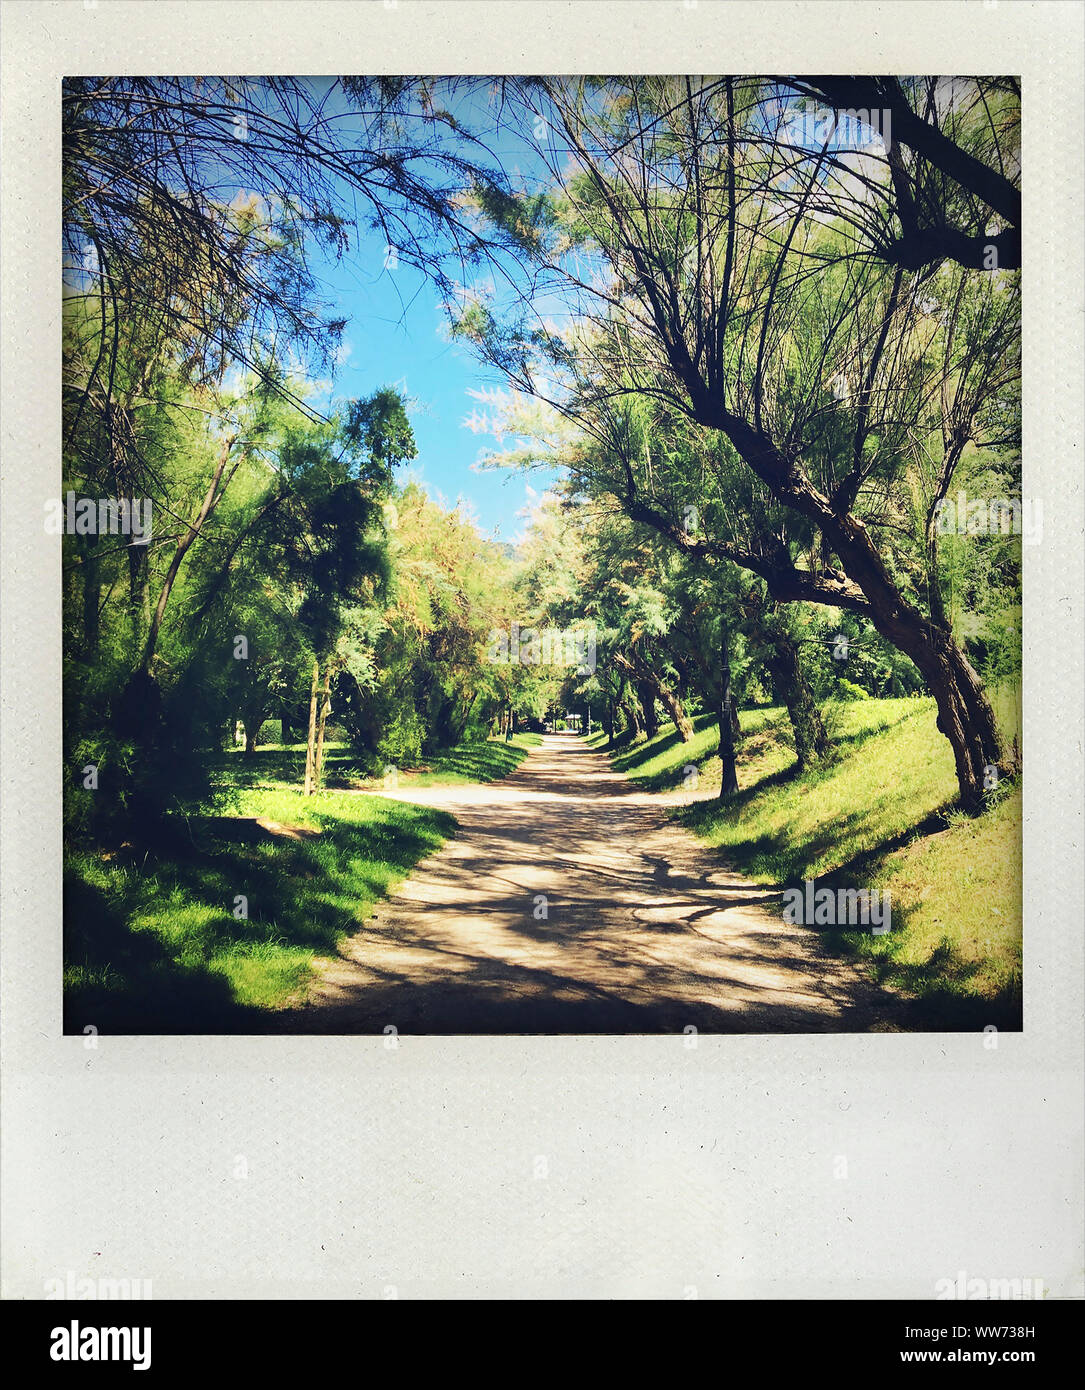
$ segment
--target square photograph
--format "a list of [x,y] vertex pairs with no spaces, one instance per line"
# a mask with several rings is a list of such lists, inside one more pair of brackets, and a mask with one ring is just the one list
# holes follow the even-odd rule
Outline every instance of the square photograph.
[[1042,536],[1042,505],[1021,490],[1021,87],[1016,77],[854,76],[73,77],[63,83],[63,456],[43,528],[62,539],[65,1034],[566,1035],[1014,1032],[1022,1030],[1022,556]]

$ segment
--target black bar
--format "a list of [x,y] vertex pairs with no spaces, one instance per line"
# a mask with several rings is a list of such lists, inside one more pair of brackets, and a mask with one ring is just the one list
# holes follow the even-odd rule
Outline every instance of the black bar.
[[[776,1382],[781,1372],[837,1369],[874,1373],[897,1367],[905,1378],[953,1367],[1012,1370],[1045,1368],[1048,1375],[1077,1359],[1082,1306],[1075,1300],[714,1301],[710,1299],[612,1300],[601,1290],[599,1299],[564,1305],[557,1322],[537,1298],[473,1301],[503,1303],[499,1325],[486,1317],[471,1318],[470,1300],[456,1301],[454,1337],[432,1305],[448,1299],[322,1300],[29,1301],[3,1304],[5,1361],[24,1366],[31,1379],[65,1377],[72,1382],[103,1375],[116,1379],[231,1373],[273,1376],[276,1384],[295,1373],[310,1383],[340,1369],[361,1381],[396,1373],[416,1374],[429,1355],[437,1366],[488,1362],[510,1342],[534,1349],[529,1360],[581,1344],[594,1361],[605,1354],[610,1380],[623,1363],[640,1370],[650,1344],[652,1361],[676,1375],[692,1372],[691,1349],[713,1346],[723,1368],[762,1367]],[[150,1329],[149,1366],[138,1372],[128,1360],[59,1360],[52,1355],[71,1349],[74,1322],[76,1351],[93,1351],[101,1328]],[[149,1347],[143,1333],[126,1343],[131,1357],[146,1356]],[[126,1351],[123,1336],[106,1340],[106,1350]],[[687,1347],[668,1338],[675,1332],[697,1337]]]

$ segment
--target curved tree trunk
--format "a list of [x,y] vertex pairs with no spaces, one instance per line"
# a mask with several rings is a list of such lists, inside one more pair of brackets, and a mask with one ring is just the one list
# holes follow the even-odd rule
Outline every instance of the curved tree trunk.
[[786,705],[793,730],[798,767],[804,768],[821,759],[828,750],[828,740],[821,716],[801,668],[798,647],[785,633],[779,633],[774,637],[768,663],[776,698]]
[[693,734],[693,726],[677,693],[665,685],[639,657],[630,658],[619,652],[614,652],[613,659],[616,665],[626,672],[638,693],[642,686],[654,693],[654,697],[662,703],[674,725],[682,742],[689,742]]
[[652,738],[659,732],[659,721],[656,709],[656,690],[652,683],[644,679],[638,679],[635,683],[636,695],[642,709],[644,727],[648,737]]
[[937,602],[931,619],[902,596],[864,527],[852,517],[832,517],[832,525],[823,526],[850,577],[860,587],[869,604],[869,617],[878,632],[911,658],[924,677],[938,708],[937,726],[953,747],[961,801],[965,808],[975,810],[983,805],[985,791],[1000,774],[1016,771],[1016,759],[1005,747],[992,707],[979,678],[945,619],[939,616]]
[[678,694],[659,683],[657,689],[658,696],[666,709],[678,732],[680,738],[683,743],[691,741],[693,734],[693,725]]
[[626,731],[629,735],[631,740],[635,741],[644,731],[639,703],[635,698],[631,699],[622,698],[619,702],[619,706],[625,718],[626,726]]
[[[141,660],[141,670],[148,671],[155,651],[166,607],[169,601],[177,576],[187,551],[200,535],[205,524],[220,502],[226,486],[220,487],[236,436],[229,436],[223,442],[213,474],[198,512],[178,541],[164,580],[154,612],[150,617],[148,632]],[[138,612],[142,612],[142,596]]]
[[462,739],[470,718],[471,713],[478,699],[477,693],[464,699],[461,703],[460,711],[454,722],[453,733],[453,746],[457,745]]
[[982,806],[986,791],[996,784],[1000,774],[1017,770],[1014,758],[1005,748],[992,706],[985,693],[979,677],[950,631],[946,628],[924,622],[918,631],[908,630],[897,614],[895,642],[913,660],[923,676],[937,706],[937,727],[948,739],[953,750],[962,806],[973,811]]

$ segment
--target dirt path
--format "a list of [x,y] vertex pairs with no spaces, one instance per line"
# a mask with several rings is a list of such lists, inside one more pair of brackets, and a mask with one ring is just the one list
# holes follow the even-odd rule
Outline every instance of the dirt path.
[[702,1032],[827,1032],[894,1028],[899,1002],[869,983],[856,966],[823,953],[812,931],[782,922],[776,895],[728,871],[692,834],[668,820],[660,800],[642,792],[572,735],[552,735],[502,783],[401,791],[402,799],[444,807],[457,817],[461,832],[415,872],[342,947],[340,958],[324,964],[303,1007],[281,1012],[272,1026],[287,1032],[378,1033],[392,1025],[401,1033],[680,1033],[690,1025]]

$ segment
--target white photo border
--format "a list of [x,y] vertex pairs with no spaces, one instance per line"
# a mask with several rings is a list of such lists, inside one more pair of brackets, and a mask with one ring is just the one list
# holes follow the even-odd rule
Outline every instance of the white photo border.
[[[712,0],[504,0],[277,3],[9,2],[2,13],[2,891],[4,1297],[39,1299],[52,1277],[151,1279],[154,1297],[933,1298],[940,1277],[1042,1278],[1050,1297],[1081,1297],[1081,1115],[1085,856],[1082,852],[1083,345],[1082,6],[1076,3],[716,3]],[[99,1037],[96,1049],[61,1033],[61,682],[59,544],[42,535],[42,498],[57,494],[60,448],[60,81],[83,73],[329,73],[354,72],[797,72],[1008,73],[1023,82],[1024,494],[1044,499],[1044,542],[1024,549],[1024,1029],[985,1049],[981,1033],[700,1037],[696,1050],[671,1037],[405,1037],[390,1051],[379,1037]],[[833,1176],[837,1156],[847,1155],[847,1180]]]

